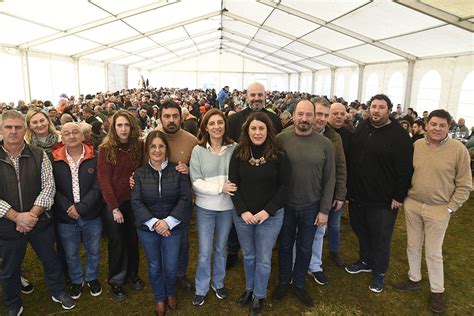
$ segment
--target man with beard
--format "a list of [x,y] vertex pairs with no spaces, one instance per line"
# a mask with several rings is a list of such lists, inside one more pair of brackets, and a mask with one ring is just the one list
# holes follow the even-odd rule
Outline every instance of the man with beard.
[[351,226],[359,241],[359,260],[345,268],[348,273],[372,272],[372,280],[368,289],[379,294],[383,289],[384,283],[384,275],[389,265],[391,239],[398,210],[407,195],[413,171],[412,161],[413,157],[413,147],[410,137],[398,122],[390,120],[389,117],[392,106],[391,100],[385,94],[377,94],[370,99],[369,119],[361,122],[354,133],[351,140],[348,158],[348,185],[349,213]]
[[[276,138],[278,146],[284,151],[288,158],[290,171],[290,176],[288,180],[288,190],[284,199],[284,215],[283,224],[280,234],[279,259],[279,283],[272,295],[273,301],[280,301],[288,292],[290,284],[293,277],[293,293],[305,306],[309,307],[313,306],[313,301],[304,287],[306,277],[311,257],[313,241],[317,227],[326,226],[328,218],[328,213],[332,205],[335,186],[335,164],[334,151],[331,143],[328,139],[316,132],[312,128],[315,117],[315,106],[311,101],[303,100],[296,105],[293,115],[295,130],[281,133]],[[293,270],[293,246],[296,240],[296,258]]]
[[[267,114],[271,120],[276,134],[280,133],[282,129],[281,121],[277,115],[265,109],[264,106],[266,104],[265,95],[265,90],[262,84],[256,82],[249,85],[247,89],[247,108],[228,117],[229,123],[230,136],[234,141],[239,142],[241,132],[241,128],[251,113],[261,111]],[[236,264],[240,247],[239,241],[234,227],[233,225],[228,238],[228,247],[227,268],[231,268]]]
[[411,128],[412,132],[412,142],[414,143],[419,139],[421,139],[425,137],[425,122],[422,120],[418,120],[414,122]]
[[[162,125],[162,131],[166,134],[169,145],[169,153],[170,151],[169,161],[177,164],[177,170],[184,174],[188,174],[188,167],[192,150],[197,143],[196,137],[184,130],[180,128],[182,120],[181,108],[173,101],[169,99],[161,105],[160,112],[160,118]],[[190,291],[192,290],[192,284],[186,277],[189,255],[189,223],[182,223],[183,227],[183,233],[181,241],[178,262],[178,267],[177,271],[178,283],[183,289]],[[193,206],[189,205],[189,209]]]

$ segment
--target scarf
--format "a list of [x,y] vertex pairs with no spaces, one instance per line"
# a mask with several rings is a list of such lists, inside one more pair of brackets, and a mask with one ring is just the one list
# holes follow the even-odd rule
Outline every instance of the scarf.
[[46,140],[42,141],[38,138],[36,134],[33,133],[32,138],[32,144],[43,149],[47,154],[51,154],[52,147],[58,143],[59,137],[57,133],[48,133]]

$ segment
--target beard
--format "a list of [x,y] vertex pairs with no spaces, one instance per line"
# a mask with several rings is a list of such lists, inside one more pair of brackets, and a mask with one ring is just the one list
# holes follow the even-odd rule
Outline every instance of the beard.
[[248,107],[253,111],[259,111],[263,109],[264,107],[264,101],[253,101],[248,103]]

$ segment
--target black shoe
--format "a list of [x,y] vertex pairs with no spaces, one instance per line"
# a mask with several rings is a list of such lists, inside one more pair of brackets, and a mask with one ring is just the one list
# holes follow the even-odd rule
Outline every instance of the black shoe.
[[323,286],[328,284],[328,281],[326,277],[322,271],[317,271],[319,272],[311,272],[307,273],[312,277],[313,277],[314,281],[318,284]]
[[303,288],[294,287],[293,289],[293,293],[298,300],[303,303],[304,306],[307,307],[313,307],[314,305],[313,300],[305,289]]
[[25,278],[21,276],[21,292],[25,294],[29,294],[33,292],[34,291],[34,287],[32,283],[30,282]]
[[81,295],[84,284],[85,283],[76,284],[72,283],[70,291],[70,295],[74,300],[78,299]]
[[362,272],[372,272],[371,267],[366,262],[362,260],[359,260],[344,268],[346,271],[351,274],[356,274]]
[[253,293],[252,291],[245,291],[239,298],[237,302],[238,304],[241,308],[252,301]]
[[369,290],[373,291],[371,292],[379,293],[383,291],[384,283],[384,274],[380,273],[373,273],[372,279],[370,284],[369,286]]
[[62,294],[56,297],[54,296],[51,297],[54,302],[59,303],[61,304],[63,309],[68,310],[73,309],[76,305],[75,301],[71,298],[71,296],[65,293],[62,293]]
[[330,260],[331,260],[339,267],[344,267],[344,262],[339,253],[335,252],[330,252],[329,255]]
[[238,254],[230,254],[230,252],[227,256],[226,267],[227,270],[232,268],[237,264],[238,258]]
[[282,300],[286,295],[289,289],[289,284],[283,284],[279,283],[275,289],[272,294],[272,300],[277,302]]
[[211,286],[212,289],[215,293],[217,298],[221,299],[225,299],[228,295],[227,289],[224,287],[217,289],[213,286]]
[[193,285],[189,279],[188,280],[186,276],[182,276],[177,278],[177,282],[183,290],[188,291],[192,291],[193,287]]
[[102,289],[101,285],[97,279],[87,282],[87,286],[89,287],[90,293],[91,295],[95,297],[101,295],[102,291]]
[[20,316],[23,312],[23,306],[20,306],[20,307],[12,309],[9,309],[7,313],[7,316]]
[[202,306],[204,304],[205,296],[197,295],[196,294],[193,300],[192,303],[194,306]]
[[144,284],[142,280],[137,276],[135,275],[136,276],[132,276],[129,278],[130,284],[130,286],[135,290],[142,290],[144,288]]
[[127,297],[125,292],[124,291],[122,286],[118,285],[112,285],[111,288],[111,294],[113,299],[117,301],[122,301],[126,299]]
[[251,304],[249,308],[249,313],[251,316],[256,315],[260,313],[263,307],[263,303],[264,299],[258,299],[254,297]]

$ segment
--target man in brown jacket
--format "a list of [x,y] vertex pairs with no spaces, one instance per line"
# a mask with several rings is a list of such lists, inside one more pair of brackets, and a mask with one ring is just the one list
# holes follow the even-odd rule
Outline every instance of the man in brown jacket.
[[430,310],[441,314],[444,310],[443,296],[444,290],[444,281],[442,247],[445,234],[451,216],[469,197],[472,186],[472,179],[469,153],[462,143],[449,137],[448,133],[451,120],[450,114],[444,110],[435,110],[429,114],[426,127],[427,131],[426,137],[415,142],[413,162],[414,170],[410,189],[404,203],[404,207],[407,229],[407,253],[409,265],[408,280],[394,286],[395,290],[402,292],[421,289],[421,265],[423,242],[425,246],[425,255],[431,289]]

